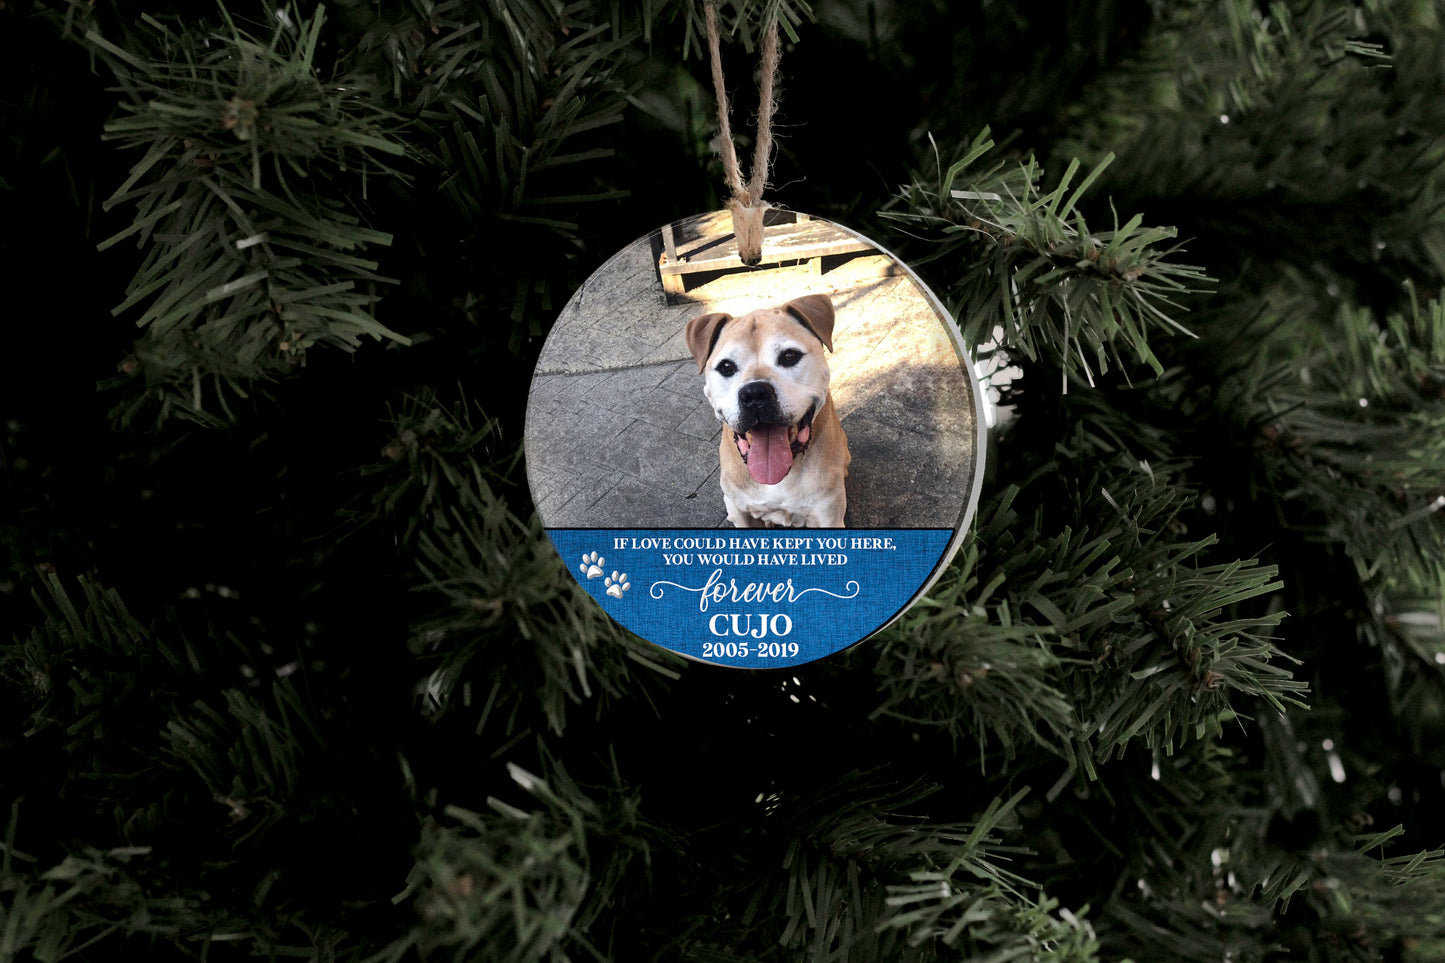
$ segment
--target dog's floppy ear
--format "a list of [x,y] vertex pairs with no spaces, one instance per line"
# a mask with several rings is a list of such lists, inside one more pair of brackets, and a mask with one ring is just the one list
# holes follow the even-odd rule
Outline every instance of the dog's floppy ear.
[[707,360],[720,335],[723,325],[733,317],[725,313],[711,313],[692,319],[686,326],[685,337],[688,348],[698,365],[699,372],[703,371]]
[[807,328],[831,351],[833,347],[831,340],[835,318],[834,308],[830,298],[823,294],[813,294],[789,301],[783,308]]

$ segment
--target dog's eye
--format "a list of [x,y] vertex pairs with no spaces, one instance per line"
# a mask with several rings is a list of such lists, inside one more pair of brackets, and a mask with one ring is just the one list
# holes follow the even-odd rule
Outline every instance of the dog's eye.
[[778,355],[778,364],[783,367],[794,367],[801,359],[804,355],[800,350],[790,348],[785,350]]
[[735,363],[728,359],[724,359],[715,366],[715,370],[721,375],[726,378],[733,376],[737,371],[737,367]]

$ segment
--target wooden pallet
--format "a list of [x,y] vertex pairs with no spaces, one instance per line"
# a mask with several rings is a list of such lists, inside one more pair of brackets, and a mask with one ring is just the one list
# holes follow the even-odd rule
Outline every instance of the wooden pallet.
[[817,274],[823,274],[825,257],[877,251],[873,246],[828,221],[814,220],[804,213],[770,209],[766,214],[761,263],[755,266],[746,266],[739,256],[729,214],[725,211],[695,216],[662,227],[661,249],[658,253],[658,270],[664,292],[670,303],[684,298],[688,276],[708,272],[747,271],[778,264],[808,262]]

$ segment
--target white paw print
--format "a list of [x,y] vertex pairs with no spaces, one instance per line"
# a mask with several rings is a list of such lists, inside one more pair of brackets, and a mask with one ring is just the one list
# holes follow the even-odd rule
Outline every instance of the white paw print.
[[598,552],[594,551],[583,555],[579,569],[588,580],[604,576],[604,571],[601,566],[605,563],[605,559],[599,556]]
[[606,588],[606,594],[618,599],[622,598],[624,592],[630,590],[630,584],[626,573],[619,574],[615,571],[603,581]]

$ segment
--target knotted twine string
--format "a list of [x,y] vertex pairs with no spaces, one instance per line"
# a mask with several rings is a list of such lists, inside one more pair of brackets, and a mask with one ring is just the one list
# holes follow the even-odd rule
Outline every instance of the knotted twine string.
[[762,200],[767,178],[773,138],[771,124],[775,109],[774,84],[779,62],[777,18],[773,17],[761,45],[762,68],[759,89],[759,117],[751,179],[744,185],[730,128],[729,107],[725,90],[715,4],[705,3],[705,15],[711,61],[712,78],[716,98],[725,176],[732,194],[726,205],[731,214],[740,259],[746,264],[754,265],[760,262],[763,237],[763,215],[769,205]]

